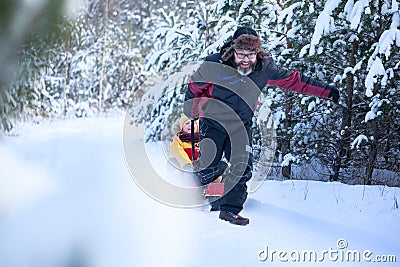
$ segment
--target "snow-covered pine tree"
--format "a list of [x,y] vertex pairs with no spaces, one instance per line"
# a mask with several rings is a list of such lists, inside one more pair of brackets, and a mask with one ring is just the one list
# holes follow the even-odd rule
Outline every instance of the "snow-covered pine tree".
[[[397,1],[324,1],[323,8],[318,17],[311,42],[303,50],[303,55],[314,62],[323,61],[320,68],[325,76],[330,78],[336,74],[335,81],[342,89],[342,111],[338,121],[342,123],[336,128],[336,111],[328,117],[325,134],[319,136],[328,144],[338,144],[332,147],[328,145],[320,146],[321,150],[317,150],[317,158],[332,168],[333,172],[331,176],[331,180],[343,180],[348,182],[354,177],[369,185],[372,181],[374,168],[390,168],[386,162],[390,159],[394,163],[398,162],[397,154],[398,139],[392,130],[398,128],[398,94],[394,93],[396,89],[395,81],[398,77],[398,55],[395,51],[398,46],[399,18],[398,5]],[[390,149],[395,158],[384,156]]]
[[115,108],[124,108],[132,101],[134,93],[140,87],[144,80],[144,75],[142,57],[142,52],[139,46],[140,8],[130,1],[110,1],[104,2],[96,2],[86,6],[86,8],[75,22],[76,31],[74,41],[74,50],[71,60],[71,71],[74,75],[73,82],[77,85],[70,89],[76,89],[79,97],[74,99],[78,107],[82,104],[92,109],[107,110]]
[[[291,141],[293,137],[293,132],[292,127],[294,122],[293,117],[296,100],[296,95],[289,91],[270,88],[266,94],[274,113],[278,142],[278,146],[276,151],[277,155],[277,161],[281,162],[282,174],[285,178],[291,178],[291,167],[292,163],[295,159],[291,152]],[[276,6],[275,11],[276,17],[265,26],[269,27],[274,26],[273,30],[269,32],[268,47],[273,57],[279,65],[288,68],[298,68],[297,64],[298,62],[295,50],[298,46],[293,47],[296,42],[301,42],[296,38],[289,39],[292,31],[293,27],[298,27],[295,20],[293,18],[295,10],[299,9],[299,3],[292,3],[295,1],[291,1],[281,4],[280,6]],[[302,39],[301,34],[298,38]]]
[[12,95],[10,95],[10,89],[5,88],[7,87],[3,87],[0,91],[0,131],[6,131],[6,132],[10,131],[13,127],[10,117],[11,110],[15,108],[16,102]]
[[31,115],[58,116],[66,114],[81,117],[100,110],[107,110],[115,108],[125,108],[132,100],[135,92],[144,81],[143,56],[138,46],[137,34],[140,16],[130,10],[136,10],[129,1],[110,1],[108,3],[108,20],[104,16],[105,8],[104,4],[97,1],[86,1],[81,11],[74,17],[60,17],[54,27],[54,31],[50,31],[47,35],[38,37],[36,43],[32,36],[26,43],[22,50],[21,63],[21,74],[15,85],[15,91],[28,90],[25,94],[34,100],[25,105]]
[[[183,4],[179,9],[175,8],[160,8],[153,19],[158,22],[153,23],[153,30],[154,50],[150,52],[147,58],[146,68],[153,72],[155,76],[159,76],[163,82],[157,83],[153,89],[148,91],[143,95],[142,100],[134,103],[131,110],[132,122],[137,124],[147,120],[146,141],[156,141],[171,138],[169,130],[174,122],[178,120],[182,115],[183,98],[189,76],[193,70],[188,66],[198,61],[208,53],[215,52],[218,47],[214,42],[219,33],[215,30],[220,28],[225,29],[227,23],[222,23],[218,24],[218,6],[209,1],[197,3],[191,2]],[[164,10],[170,10],[168,13]]]
[[362,82],[362,87],[356,89],[363,93],[362,102],[362,110],[357,114],[362,115],[353,123],[360,126],[357,135],[352,136],[352,145],[359,135],[366,136],[369,141],[358,143],[359,147],[353,146],[352,152],[356,155],[361,152],[361,160],[357,162],[362,169],[361,173],[365,184],[378,183],[388,184],[393,181],[383,181],[379,179],[379,175],[373,175],[380,169],[388,170],[395,174],[398,180],[400,176],[399,171],[399,135],[395,133],[400,129],[400,112],[399,105],[400,101],[397,81],[400,77],[399,70],[400,24],[399,1],[379,0],[381,1],[371,1],[367,4],[358,1],[353,5],[347,4],[347,19],[349,23],[349,28],[355,32],[361,50],[368,53],[358,60],[361,67],[359,71]]
[[[22,60],[20,56],[20,46],[33,35],[43,35],[50,31],[62,9],[65,1],[43,1],[33,9],[32,5],[36,4],[31,1],[15,4],[15,1],[4,1],[0,3],[0,8],[3,12],[0,21],[1,26],[0,49],[0,62],[2,69],[0,76],[0,130],[10,131],[13,127],[12,120],[21,117],[23,112],[23,107],[31,104],[30,97],[34,97],[35,93],[25,87],[27,80],[23,80],[27,73],[23,74],[26,69],[20,64]],[[27,67],[32,62],[21,63]],[[34,63],[33,66],[32,72],[36,72]]]
[[[332,105],[331,101],[324,100],[311,96],[296,95],[296,104],[294,105],[292,127],[291,153],[299,163],[313,169],[313,176],[325,180],[329,179],[329,170],[332,160],[332,155],[335,155],[335,147],[336,143],[332,138],[332,134],[337,128],[337,123],[340,113],[336,105]],[[329,17],[324,14],[324,9],[329,1],[315,2],[303,1],[294,4],[292,7],[296,6],[293,18],[294,22],[289,33],[289,39],[292,44],[294,55],[290,64],[292,69],[301,70],[304,74],[325,82],[329,84],[333,84],[336,74],[341,70],[338,63],[340,59],[341,54],[335,46],[337,41],[343,40],[341,35],[338,31],[333,35],[327,36],[325,42],[321,44],[318,51],[313,54],[307,54],[313,34],[317,30],[313,29],[321,26],[320,18],[326,18],[328,24],[330,22]]]

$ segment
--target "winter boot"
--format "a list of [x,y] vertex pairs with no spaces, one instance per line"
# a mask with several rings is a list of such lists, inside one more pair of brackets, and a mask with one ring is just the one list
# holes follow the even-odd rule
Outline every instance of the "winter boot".
[[247,218],[245,218],[237,214],[235,214],[231,212],[224,211],[220,211],[219,218],[222,220],[228,221],[229,223],[237,225],[245,225],[249,224],[249,219]]

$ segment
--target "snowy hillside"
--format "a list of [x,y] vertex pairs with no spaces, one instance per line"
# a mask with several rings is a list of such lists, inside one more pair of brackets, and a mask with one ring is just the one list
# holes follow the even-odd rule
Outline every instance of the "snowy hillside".
[[[242,214],[250,219],[250,224],[245,227],[231,225],[218,219],[218,212],[209,212],[207,207],[191,209],[180,209],[161,204],[142,192],[131,177],[124,160],[123,136],[124,116],[117,116],[47,122],[20,125],[13,135],[0,136],[0,266],[14,267],[81,266],[105,267],[160,266],[183,267],[206,266],[316,266],[398,266],[400,259],[400,214],[398,206],[400,199],[400,189],[381,186],[351,186],[338,183],[328,183],[309,181],[266,181],[259,190],[249,196]],[[140,129],[134,129],[132,136],[132,152],[143,142]],[[150,151],[149,158],[159,157]]]

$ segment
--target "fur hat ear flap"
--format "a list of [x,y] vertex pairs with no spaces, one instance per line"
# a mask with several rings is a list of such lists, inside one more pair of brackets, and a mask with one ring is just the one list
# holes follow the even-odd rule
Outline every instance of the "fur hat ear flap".
[[227,61],[232,58],[234,52],[234,48],[235,47],[231,46],[230,47],[224,50],[222,55],[221,58],[223,61]]

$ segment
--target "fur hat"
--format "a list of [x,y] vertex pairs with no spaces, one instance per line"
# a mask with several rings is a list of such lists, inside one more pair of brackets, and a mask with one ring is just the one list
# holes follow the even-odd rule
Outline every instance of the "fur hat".
[[250,51],[258,52],[261,48],[262,43],[261,42],[260,38],[257,36],[252,35],[248,34],[241,34],[233,43],[233,48],[236,49],[240,49]]
[[231,41],[222,48],[221,52],[221,56],[222,60],[227,61],[231,59],[233,55],[235,49],[241,49],[251,51],[255,51],[257,54],[257,58],[265,58],[269,56],[269,53],[265,51],[261,48],[262,44],[261,40],[257,33],[254,29],[247,27],[241,27],[236,30]]

